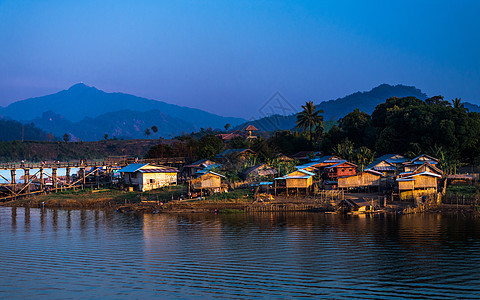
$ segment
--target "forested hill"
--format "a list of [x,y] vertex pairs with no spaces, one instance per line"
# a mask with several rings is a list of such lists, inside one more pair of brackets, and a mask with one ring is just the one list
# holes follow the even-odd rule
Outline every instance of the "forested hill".
[[[12,120],[0,119],[0,141],[26,140],[30,140],[37,141],[47,140],[47,133],[42,130],[38,128],[33,124],[23,124],[17,121]],[[53,135],[49,137],[53,140]]]
[[[343,117],[357,108],[367,113],[371,114],[374,110],[376,106],[382,103],[387,99],[392,97],[396,97],[400,98],[404,97],[411,96],[424,101],[428,96],[420,90],[413,86],[397,85],[382,84],[369,91],[363,92],[359,92],[340,98],[333,100],[325,101],[317,104],[317,108],[324,111],[323,116],[325,121],[337,120]],[[295,127],[296,115],[284,116],[275,115],[250,122],[248,124],[252,124],[261,130],[271,131],[278,130],[288,130]],[[239,127],[247,125],[246,123]]]

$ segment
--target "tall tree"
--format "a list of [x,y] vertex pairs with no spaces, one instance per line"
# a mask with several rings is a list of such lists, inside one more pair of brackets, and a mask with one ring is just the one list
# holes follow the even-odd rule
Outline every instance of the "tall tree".
[[66,133],[63,135],[63,139],[66,143],[67,142],[70,140],[70,135]]
[[147,140],[148,138],[151,133],[150,127],[149,129],[148,127],[145,131],[145,135],[147,136]]
[[227,125],[226,123],[224,127],[227,132],[231,127],[231,126],[228,122]]
[[304,132],[308,129],[309,135],[309,141],[312,142],[312,134],[313,130],[319,126],[323,126],[323,116],[319,114],[324,113],[324,110],[317,110],[315,104],[314,106],[313,101],[308,101],[302,107],[303,111],[297,114],[296,127],[298,128],[302,128]]
[[151,129],[151,130],[155,135],[158,131],[158,127],[156,126],[152,126]]

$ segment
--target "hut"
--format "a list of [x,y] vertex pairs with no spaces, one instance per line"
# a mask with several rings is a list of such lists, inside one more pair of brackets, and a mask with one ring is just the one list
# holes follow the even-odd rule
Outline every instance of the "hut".
[[272,178],[277,174],[277,170],[265,164],[259,164],[257,165],[247,169],[243,172],[245,179],[249,180],[253,180],[255,179],[268,177]]
[[383,176],[388,177],[394,177],[396,174],[397,169],[396,165],[392,163],[387,160],[378,160],[380,161],[375,161],[368,165],[365,169],[366,170],[371,170],[373,171],[382,173]]
[[291,161],[294,159],[290,157],[281,153],[276,153],[275,155],[274,153],[274,158],[278,160],[279,161],[285,162],[287,161]]
[[235,130],[235,131],[229,133],[219,134],[215,135],[222,140],[222,141],[227,142],[236,137],[243,137],[245,136],[244,132],[243,132],[239,130]]
[[225,176],[211,171],[202,174],[198,177],[189,181],[189,189],[192,191],[200,191],[201,195],[205,191],[216,192],[220,192],[222,189],[222,179],[225,179]]
[[274,179],[274,183],[275,193],[277,188],[286,190],[287,194],[289,189],[294,189],[298,192],[300,190],[304,190],[308,193],[313,183],[313,176],[316,174],[303,169],[297,169],[297,170],[286,175]]
[[411,160],[410,162],[413,163],[419,162],[421,164],[425,162],[428,162],[433,165],[436,165],[439,161],[437,158],[424,154],[421,155],[416,157]]
[[374,208],[371,202],[369,202],[362,198],[360,199],[355,199],[351,198],[353,199],[345,199],[341,201],[338,205],[339,208],[345,212],[353,211],[364,212],[370,211],[374,209]]
[[314,159],[310,162],[297,166],[295,167],[298,169],[302,169],[313,172],[322,173],[326,167],[332,166],[337,164],[341,162],[345,162],[346,161],[337,156],[325,156],[317,159]]
[[176,184],[177,180],[178,169],[172,168],[171,167],[155,166],[147,164],[131,164],[119,170],[126,185],[142,192],[154,189],[160,188],[167,185]]
[[365,167],[366,170],[372,170],[380,172],[386,177],[394,177],[399,169],[400,169],[404,166],[402,164],[408,160],[403,156],[399,154],[386,154],[377,158],[370,164]]
[[436,193],[438,188],[438,184],[439,180],[442,176],[438,174],[429,172],[423,172],[419,173],[405,173],[400,176],[396,180],[398,187],[399,195],[401,200],[412,198],[422,195]]
[[356,165],[345,160],[343,160],[333,165],[326,167],[325,168],[324,177],[329,180],[336,181],[337,181],[338,178],[346,176],[351,176],[356,174]]
[[258,130],[255,126],[251,125],[248,125],[245,129],[245,130],[247,133],[247,139],[255,139],[258,137],[254,135],[253,135],[252,131],[253,132],[259,131]]
[[214,159],[218,160],[219,161],[223,161],[228,160],[232,158],[243,159],[245,159],[256,154],[253,150],[244,148],[246,149],[228,149],[215,156]]
[[188,165],[184,166],[183,170],[184,170],[186,176],[192,176],[199,171],[205,169],[209,170],[220,165],[213,161],[206,159],[203,159],[196,161]]
[[422,163],[407,164],[403,167],[405,167],[405,172],[399,174],[402,178],[405,174],[414,173],[429,172],[437,174],[443,176],[443,171],[439,169],[439,168],[427,161],[423,161]]
[[366,170],[362,172],[355,175],[343,177],[338,178],[338,188],[343,189],[351,189],[366,188],[372,190],[379,191],[381,184],[381,179],[383,175],[382,173],[374,170]]

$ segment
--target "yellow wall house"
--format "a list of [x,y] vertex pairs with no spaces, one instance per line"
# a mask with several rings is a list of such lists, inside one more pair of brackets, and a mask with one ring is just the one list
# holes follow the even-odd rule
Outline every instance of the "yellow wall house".
[[161,188],[161,187],[177,183],[177,175],[179,171],[175,168],[159,166],[155,166],[147,164],[131,164],[119,170],[126,184],[133,187],[137,190],[144,192],[149,190]]
[[423,172],[419,173],[402,174],[404,175],[397,179],[398,188],[401,200],[417,196],[434,193],[437,191],[438,183],[439,180],[442,176],[438,174],[429,172]]
[[366,170],[362,172],[352,176],[342,177],[338,178],[338,188],[342,188],[347,189],[349,188],[368,187],[379,189],[381,183],[381,179],[384,173],[369,169],[371,170]]
[[275,192],[277,188],[286,189],[288,194],[288,189],[304,189],[308,192],[311,187],[313,183],[313,176],[316,174],[303,169],[298,169],[293,172],[278,178],[274,178],[274,184]]
[[203,174],[197,178],[193,179],[189,181],[190,187],[193,190],[211,190],[214,192],[219,192],[221,191],[222,183],[222,178],[226,178],[223,175],[210,171],[204,174]]

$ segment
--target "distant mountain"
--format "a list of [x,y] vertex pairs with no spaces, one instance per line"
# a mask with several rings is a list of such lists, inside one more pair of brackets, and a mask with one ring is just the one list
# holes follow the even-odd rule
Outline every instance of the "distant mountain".
[[192,123],[166,115],[158,110],[152,110],[143,112],[128,110],[119,111],[106,113],[94,118],[86,118],[77,122],[73,122],[54,112],[50,111],[43,113],[41,118],[36,118],[32,122],[47,131],[52,133],[57,136],[63,136],[64,132],[70,134],[73,139],[79,139],[85,141],[93,141],[103,139],[106,133],[110,139],[111,137],[130,139],[147,138],[145,134],[145,129],[153,126],[157,126],[159,132],[153,133],[148,138],[171,137],[184,133],[189,133],[197,129]]
[[[323,116],[325,121],[337,120],[343,117],[357,108],[370,114],[374,111],[375,107],[389,98],[394,97],[400,97],[413,96],[424,101],[428,96],[420,90],[412,86],[382,84],[366,92],[359,92],[334,100],[325,101],[317,104],[317,108],[324,111]],[[242,124],[238,127],[244,127],[249,124],[252,124],[260,130],[274,131],[275,130],[288,130],[295,127],[296,115],[284,116],[275,115]]]
[[196,109],[170,104],[160,101],[148,99],[122,93],[108,93],[81,83],[74,85],[67,90],[64,90],[54,94],[18,101],[0,109],[0,115],[22,121],[31,120],[42,117],[42,113],[49,111],[56,113],[73,122],[78,122],[85,118],[95,118],[101,115],[117,111],[126,110],[141,112],[145,112],[155,110],[162,112],[164,116],[168,116],[184,120],[198,128],[202,127],[223,128],[226,123],[236,125],[246,121],[240,118],[224,117]]
[[478,105],[467,102],[463,102],[465,108],[466,108],[471,112],[475,112],[480,113],[480,106]]

